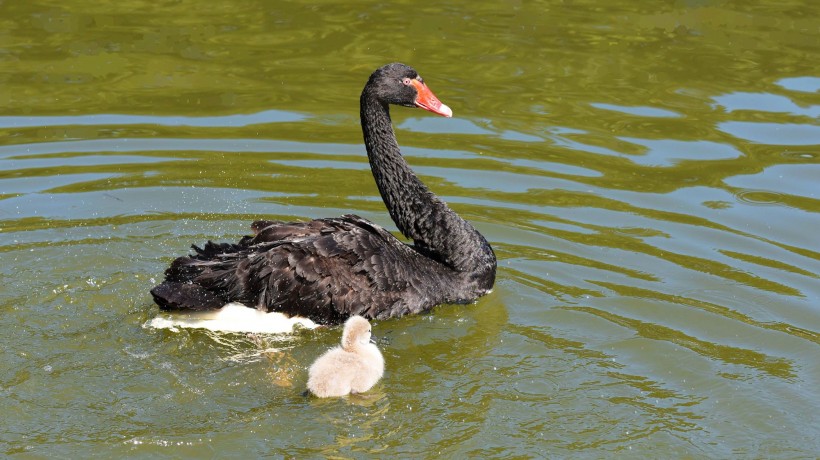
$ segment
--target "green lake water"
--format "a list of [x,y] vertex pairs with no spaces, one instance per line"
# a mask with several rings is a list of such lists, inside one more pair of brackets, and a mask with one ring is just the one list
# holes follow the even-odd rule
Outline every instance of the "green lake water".
[[[0,456],[27,458],[421,457],[426,458],[817,458],[820,453],[820,5],[815,1],[459,1],[430,6],[421,2],[52,2],[0,2]],[[358,95],[372,70],[393,60],[413,65],[455,116],[448,120],[413,108],[391,110],[404,155],[424,182],[487,236],[500,260],[495,291],[472,305],[442,305],[426,315],[374,322],[387,367],[383,380],[365,396],[326,400],[302,397],[310,362],[339,340],[338,327],[285,336],[148,328],[159,313],[149,294],[169,263],[195,243],[238,240],[255,218],[304,220],[355,213],[394,230],[368,169],[358,118]]]

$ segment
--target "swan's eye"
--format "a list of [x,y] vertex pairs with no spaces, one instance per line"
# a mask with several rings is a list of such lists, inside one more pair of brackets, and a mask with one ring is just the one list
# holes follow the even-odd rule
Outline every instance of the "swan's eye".
[[402,81],[403,84],[408,86],[411,85],[411,79],[407,77],[405,77]]

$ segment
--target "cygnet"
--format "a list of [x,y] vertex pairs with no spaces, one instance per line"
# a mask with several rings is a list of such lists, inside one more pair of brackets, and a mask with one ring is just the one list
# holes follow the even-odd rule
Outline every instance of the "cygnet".
[[371,325],[366,319],[360,316],[352,316],[345,323],[341,341],[341,345],[328,351],[316,360],[310,367],[307,387],[310,392],[319,397],[337,397],[349,394],[366,392],[376,384],[382,376],[384,371],[384,362],[383,357],[375,344],[371,340]]

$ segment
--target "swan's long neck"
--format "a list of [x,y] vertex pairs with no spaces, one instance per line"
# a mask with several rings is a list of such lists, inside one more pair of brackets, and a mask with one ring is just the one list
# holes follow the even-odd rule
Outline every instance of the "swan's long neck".
[[[485,279],[490,272],[494,274],[496,262],[495,255],[484,237],[470,224],[459,216],[425,186],[410,168],[400,151],[391,122],[388,105],[380,101],[366,87],[361,96],[361,119],[365,145],[374,178],[391,217],[401,232],[407,237],[412,239],[419,251],[459,272],[468,272]],[[490,288],[493,281],[489,278]]]

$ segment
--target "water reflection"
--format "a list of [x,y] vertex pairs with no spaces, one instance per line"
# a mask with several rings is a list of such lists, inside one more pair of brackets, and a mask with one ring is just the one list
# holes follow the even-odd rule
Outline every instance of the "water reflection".
[[804,76],[802,77],[796,77],[784,78],[778,81],[777,84],[788,90],[810,93],[815,93],[820,91],[820,77],[812,76]]
[[110,114],[63,116],[34,116],[20,117],[0,116],[0,128],[16,128],[68,126],[109,126],[146,125],[203,127],[239,127],[259,124],[293,122],[302,121],[306,117],[300,114],[278,110],[268,110],[251,114],[236,114],[216,117],[164,116],[149,116]]
[[644,147],[645,153],[641,156],[632,158],[636,163],[646,166],[672,166],[685,160],[696,161],[727,160],[740,158],[743,154],[731,145],[705,141],[683,141],[669,140],[641,139],[622,137],[621,140]]
[[794,115],[801,116],[816,117],[820,116],[820,105],[812,105],[805,107],[798,106],[796,103],[786,96],[762,93],[741,93],[737,92],[718,96],[714,98],[715,104],[723,107],[730,112],[744,110],[748,110],[787,113]]
[[584,307],[570,307],[576,310],[592,314],[634,331],[638,336],[649,339],[667,341],[679,345],[710,358],[751,367],[774,376],[785,378],[793,377],[792,364],[787,360],[770,357],[754,351],[711,343],[687,335],[680,331],[658,325],[615,315],[610,313]]
[[[151,5],[17,2],[3,6],[0,139],[0,344],[0,393],[7,401],[0,453],[81,457],[92,449],[101,456],[212,456],[214,451],[260,456],[609,457],[813,457],[820,449],[813,420],[817,413],[820,249],[813,229],[819,226],[817,187],[820,146],[817,5],[801,1],[728,4],[677,2],[660,9],[622,0],[596,4],[458,2],[435,6],[409,2],[363,5],[345,3],[256,5],[227,3],[196,9],[185,3]],[[486,234],[500,258],[495,292],[474,305],[442,306],[429,315],[385,322],[387,373],[370,398],[320,401],[300,397],[309,361],[338,340],[338,331],[313,331],[281,344],[274,336],[159,331],[141,327],[158,314],[147,293],[169,262],[192,242],[237,240],[255,218],[301,219],[353,212],[392,228],[369,172],[358,125],[357,96],[370,70],[391,59],[413,63],[457,117],[448,121],[398,107],[392,111],[402,151],[426,183]]]
[[717,127],[722,131],[744,140],[760,144],[777,145],[797,146],[820,145],[820,126],[804,124],[747,122],[737,121],[723,122]]
[[675,112],[670,110],[652,107],[643,107],[639,106],[635,107],[630,107],[601,103],[592,103],[591,106],[599,109],[608,110],[619,112],[624,114],[642,117],[674,118],[682,117],[681,115]]

